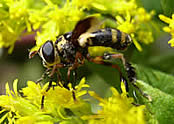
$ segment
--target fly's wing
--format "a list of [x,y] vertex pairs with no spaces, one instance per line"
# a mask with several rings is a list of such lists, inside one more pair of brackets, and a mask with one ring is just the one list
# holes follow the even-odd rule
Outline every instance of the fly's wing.
[[88,32],[88,33],[90,32],[97,31],[95,30],[99,29],[100,25],[103,23],[99,21],[96,17],[92,16],[93,17],[89,17],[85,19],[79,21],[76,25],[72,33],[71,42],[76,45],[78,44],[77,41],[77,40],[81,34]]

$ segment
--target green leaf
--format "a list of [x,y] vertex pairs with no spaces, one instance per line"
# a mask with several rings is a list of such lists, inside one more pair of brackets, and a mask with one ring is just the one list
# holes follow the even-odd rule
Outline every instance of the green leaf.
[[174,6],[173,8],[174,4],[174,0],[161,0],[161,5],[165,15],[170,16],[171,16],[174,11]]
[[158,89],[153,87],[146,83],[142,81],[138,82],[138,84],[142,86],[140,87],[144,89],[142,90],[149,94],[150,95],[152,99],[152,102],[147,102],[148,101],[144,99],[145,103],[146,102],[146,106],[149,114],[151,114],[150,116],[154,118],[150,119],[147,120],[153,120],[151,119],[158,120],[156,121],[160,123],[158,124],[170,124],[174,123],[174,98],[173,96],[162,91]]
[[150,87],[156,88],[162,91],[163,92],[164,92],[173,96],[174,96],[174,76],[166,74],[157,70],[152,69],[138,65],[135,65],[137,75],[137,79],[141,80],[149,84],[150,85],[152,86]]
[[[147,109],[149,112],[151,119],[147,119],[150,120],[156,120],[158,123],[163,124],[170,124],[174,123],[174,82],[174,77],[172,76],[159,71],[144,67],[137,65],[135,66],[137,74],[137,79],[138,79],[137,83],[141,89],[143,89],[144,92],[151,96],[152,100],[152,102],[149,102],[147,99],[143,98],[143,100],[147,107]],[[149,121],[149,123],[152,123],[152,121]]]

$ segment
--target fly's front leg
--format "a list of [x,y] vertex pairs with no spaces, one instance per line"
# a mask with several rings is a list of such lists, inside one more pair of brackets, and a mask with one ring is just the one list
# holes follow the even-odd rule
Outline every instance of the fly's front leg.
[[[55,72],[58,68],[63,68],[64,66],[64,64],[60,64],[62,63],[54,65],[52,70],[49,76],[50,78],[49,84],[46,90],[47,93],[52,86],[52,77]],[[45,108],[44,107],[44,104],[45,94],[43,94],[41,100],[41,109]]]
[[38,83],[42,81],[43,81],[43,80],[46,76],[46,74],[47,76],[50,71],[50,69],[46,69],[44,73],[42,74],[41,79],[40,77],[37,81],[36,79],[36,83]]
[[58,79],[56,83],[57,83],[58,86],[63,87],[61,76],[59,69],[57,69],[56,73],[57,71],[57,79]]
[[[71,71],[77,69],[79,66],[84,64],[84,58],[80,52],[77,52],[75,58],[75,60],[71,67],[68,68],[67,77],[69,83],[70,81],[70,79]],[[75,71],[75,73],[76,73],[76,72]],[[75,78],[76,78],[76,77],[75,76]]]
[[[76,68],[75,64],[73,67],[69,67],[68,70],[67,74],[68,82],[69,84],[70,80],[70,75],[72,70]],[[74,100],[76,100],[75,92],[74,89],[75,91],[75,87],[76,86],[72,85],[73,90],[72,91],[72,95]]]
[[76,70],[80,65],[84,64],[84,60],[85,60],[81,53],[80,52],[76,52],[75,60],[71,67],[68,68],[67,76],[68,84],[70,81],[70,76],[72,71],[74,71],[73,74],[73,76],[75,76],[74,78],[75,80],[72,85],[73,90],[72,93],[73,99],[76,100],[75,91],[75,89],[76,77],[77,79],[76,74],[77,73]]
[[[42,95],[41,102],[41,109],[45,108],[44,107],[44,103],[45,95]],[[52,86],[52,81],[49,81],[49,84],[46,90],[47,93]]]

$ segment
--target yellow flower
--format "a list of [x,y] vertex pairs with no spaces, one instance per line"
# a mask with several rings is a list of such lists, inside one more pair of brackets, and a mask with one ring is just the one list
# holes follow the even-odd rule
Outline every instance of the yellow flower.
[[25,0],[21,0],[19,1],[12,1],[8,3],[9,7],[9,10],[10,18],[12,18],[25,19],[22,17],[26,16],[26,13],[28,13],[27,10],[26,4]]
[[125,14],[130,11],[133,11],[137,9],[137,5],[135,0],[116,0],[115,2],[115,6],[113,6],[116,11],[120,14]]
[[150,31],[139,31],[138,33],[137,31],[138,38],[140,41],[141,42],[146,43],[144,44],[149,44],[153,42],[154,41],[152,32]]
[[150,13],[147,13],[145,9],[141,7],[139,9],[138,7],[136,14],[135,15],[135,19],[140,23],[146,22],[150,21],[152,17],[155,13],[156,12],[152,10]]
[[171,40],[168,41],[169,45],[170,43],[173,48],[174,46],[174,14],[172,14],[172,18],[169,18],[163,15],[159,15],[159,18],[166,23],[170,25],[169,26],[165,26],[163,29],[164,31],[170,33],[172,37]]
[[[38,28],[42,23],[41,30],[37,31],[36,40],[36,46],[30,51],[36,50],[48,40],[50,40],[55,41],[57,36],[66,32],[68,32],[72,30],[74,26],[80,18],[84,16],[83,10],[79,9],[77,4],[75,3],[79,1],[75,1],[69,2],[70,1],[65,2],[63,6],[62,7],[58,6],[57,5],[52,3],[52,1],[48,0],[46,0],[46,4],[48,4],[48,6],[45,6],[41,12],[42,14],[42,16],[36,17],[37,13],[36,12],[35,16],[31,13],[32,18],[30,18],[31,22],[35,25],[32,26],[36,26],[33,28]],[[36,21],[33,21],[33,17],[34,19]],[[49,14],[48,12],[49,10]],[[44,14],[44,18],[43,16]]]
[[136,24],[135,26],[135,22],[134,19],[131,19],[130,13],[127,13],[127,17],[126,15],[125,19],[120,16],[116,16],[116,18],[118,26],[117,28],[122,31],[129,34],[134,33],[135,33],[137,29],[136,30],[137,26]]
[[89,124],[145,124],[144,115],[144,110],[145,106],[141,105],[142,106],[135,106],[131,103],[133,103],[133,98],[129,98],[127,97],[127,93],[124,85],[122,81],[121,86],[122,92],[121,96],[116,89],[112,87],[111,89],[112,93],[112,96],[106,99],[104,99],[100,97],[94,92],[93,91],[89,92],[89,94],[101,102],[99,104],[102,108],[102,109],[98,111],[96,115],[87,116],[83,116],[82,118],[89,121]]
[[[141,45],[138,43],[141,42],[147,44],[152,43],[154,41],[151,29],[151,26],[149,24],[153,15],[154,15],[154,11],[152,11],[149,13],[146,12],[144,8],[140,7],[141,8],[136,7],[131,11],[125,11],[123,15],[120,15],[116,16],[117,23],[118,27],[117,28],[122,31],[129,34],[133,40],[133,42],[136,47],[139,51],[142,51]],[[143,35],[143,39],[142,37]]]
[[39,108],[38,108],[34,105],[29,102],[31,101],[25,100],[27,99],[21,97],[19,93],[17,91],[17,84],[18,80],[15,80],[13,84],[13,90],[14,91],[10,90],[8,83],[6,83],[6,95],[4,95],[0,96],[0,106],[4,108],[2,111],[7,111],[7,113],[3,116],[5,117],[1,118],[0,122],[3,122],[5,118],[7,118],[9,122],[13,122],[13,123],[17,120],[14,120],[23,116],[28,116],[34,114],[32,113],[36,113],[39,112]]
[[[22,95],[22,96],[18,93],[17,88],[17,84],[18,80],[15,80],[13,84],[13,90],[10,90],[10,89],[7,82],[6,85],[6,95],[1,95],[0,98],[0,105],[3,109],[0,112],[1,113],[2,113],[6,112],[0,120],[0,124],[1,123],[7,118],[9,123],[26,124],[26,123],[30,124],[41,123],[49,123],[60,122],[67,119],[69,122],[73,115],[74,117],[75,115],[77,119],[79,114],[88,113],[90,112],[90,106],[80,98],[88,92],[86,90],[82,90],[82,88],[89,87],[89,85],[85,84],[85,79],[83,78],[80,82],[75,88],[77,90],[74,90],[69,84],[69,90],[63,87],[57,86],[49,88],[51,89],[47,92],[46,93],[47,86],[48,88],[48,83],[41,87],[40,84],[36,84],[35,82],[29,81],[27,82],[28,86],[19,91]],[[44,107],[45,108],[41,109],[41,101],[43,94],[45,97],[44,103]],[[72,115],[65,111],[69,110],[72,114]],[[72,92],[74,92],[75,98],[75,100],[73,96]],[[55,84],[54,81],[53,84]],[[81,121],[83,120],[78,120]]]
[[[85,79],[83,78],[80,82],[75,88],[77,90],[74,90],[71,86],[70,84],[69,86],[70,90],[67,89],[63,87],[58,86],[54,87],[54,89],[52,88],[47,92],[45,94],[46,97],[45,102],[49,106],[51,105],[49,104],[64,106],[62,107],[71,108],[73,106],[79,105],[77,104],[81,102],[80,99],[80,97],[86,94],[87,92],[86,90],[82,90],[81,92],[81,89],[85,87],[90,87],[86,84],[85,83]],[[73,94],[74,96],[75,94],[75,99],[73,98]],[[45,109],[47,106],[47,105],[46,104]],[[43,90],[42,92],[44,92]],[[74,92],[74,94],[72,93]]]

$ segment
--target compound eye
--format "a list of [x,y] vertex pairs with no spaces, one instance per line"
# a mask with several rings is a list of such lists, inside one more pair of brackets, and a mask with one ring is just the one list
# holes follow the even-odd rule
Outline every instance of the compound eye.
[[47,63],[53,63],[55,58],[54,57],[54,49],[53,42],[52,41],[48,41],[43,45],[42,50],[43,57]]

